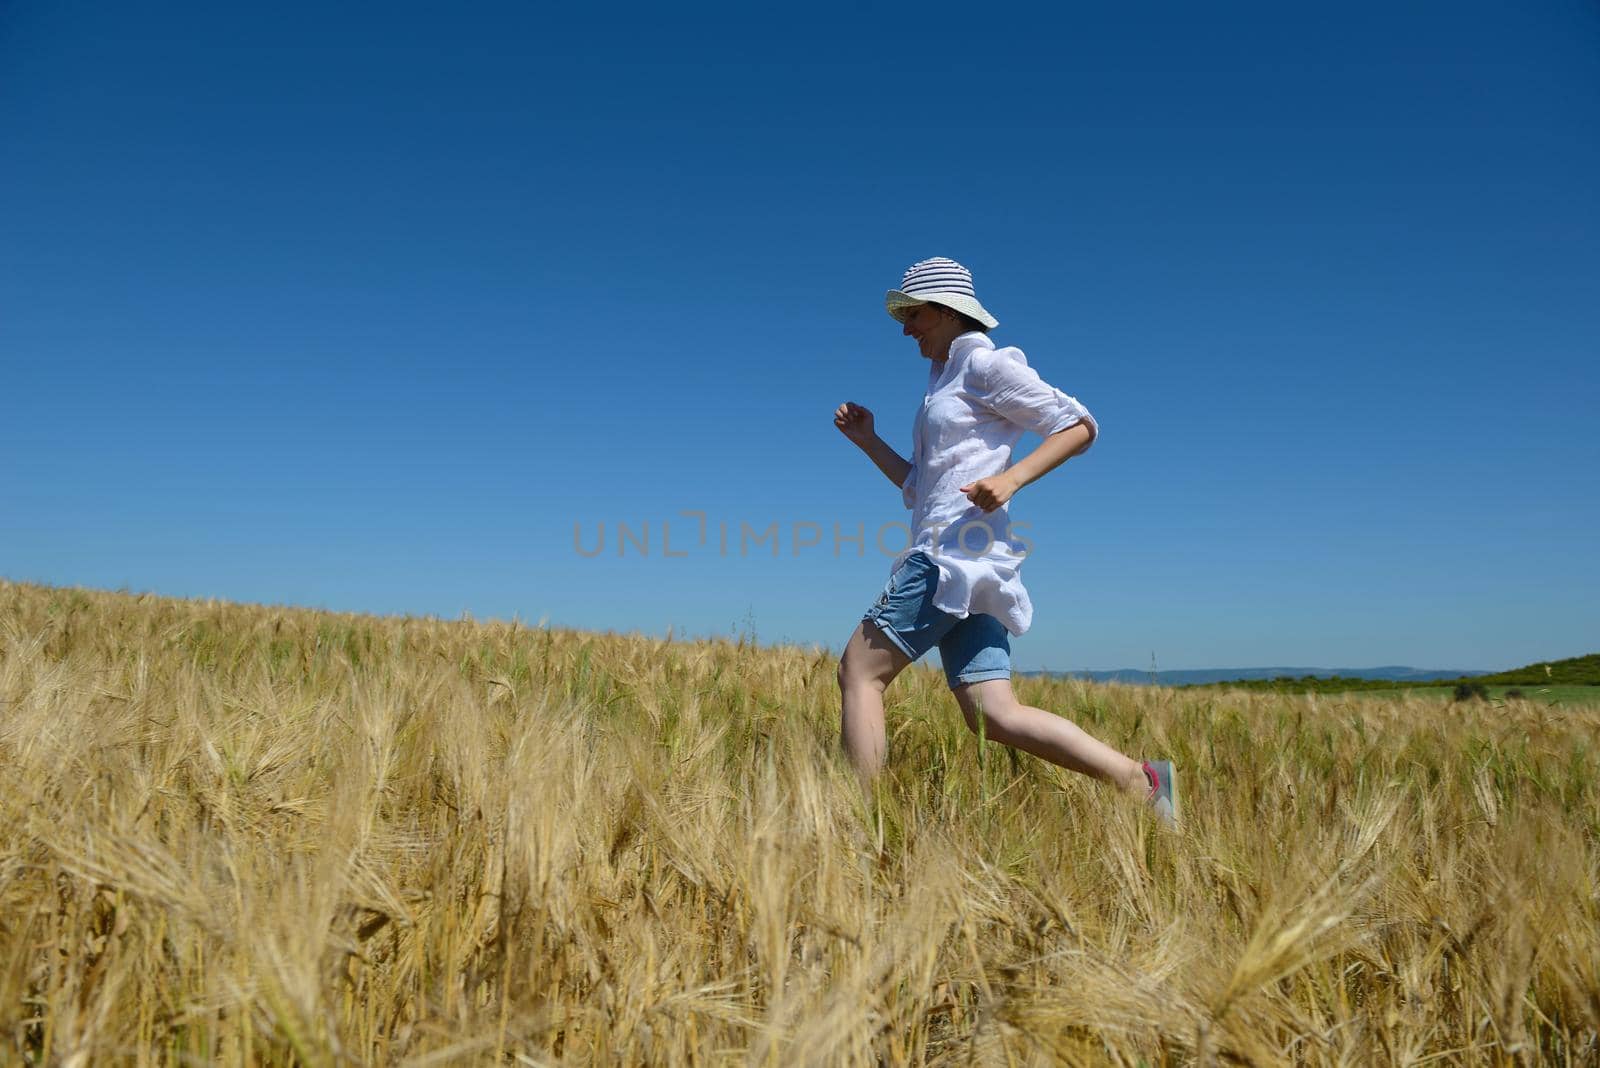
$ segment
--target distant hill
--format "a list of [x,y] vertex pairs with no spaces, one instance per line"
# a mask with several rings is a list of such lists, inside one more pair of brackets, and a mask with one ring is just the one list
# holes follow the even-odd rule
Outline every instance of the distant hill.
[[1600,685],[1600,652],[1567,659],[1537,663],[1503,672],[1479,676],[1473,680],[1485,684],[1514,685]]
[[1600,686],[1600,653],[1560,660],[1541,662],[1501,672],[1417,669],[1405,666],[1386,666],[1367,668],[1339,668],[1279,667],[1158,671],[1153,675],[1148,670],[1128,669],[1101,671],[1043,671],[1024,674],[1079,678],[1093,681],[1170,686],[1197,686],[1239,683],[1253,689],[1332,692],[1342,689],[1384,688],[1383,683],[1418,686],[1444,686],[1467,681],[1482,685],[1519,686],[1583,685]]
[[1381,666],[1366,668],[1266,667],[1226,669],[1202,669],[1157,671],[1153,676],[1149,670],[1125,669],[1098,671],[1067,671],[1045,670],[1023,674],[1079,678],[1093,681],[1170,686],[1197,685],[1239,681],[1266,681],[1283,678],[1298,679],[1309,677],[1326,678],[1332,677],[1367,680],[1383,680],[1418,683],[1481,677],[1487,673],[1479,671],[1421,669],[1405,666]]

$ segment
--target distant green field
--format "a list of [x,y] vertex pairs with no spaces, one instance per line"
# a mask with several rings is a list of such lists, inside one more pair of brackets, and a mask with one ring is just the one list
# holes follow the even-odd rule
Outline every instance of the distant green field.
[[[1510,690],[1520,691],[1523,701],[1562,707],[1600,707],[1600,686],[1574,685],[1556,685],[1540,687],[1530,685],[1514,686],[1492,685],[1485,687],[1491,701],[1504,701],[1506,692]],[[1418,696],[1448,703],[1454,700],[1454,688],[1446,686],[1398,686],[1391,688],[1374,688],[1342,692],[1319,692],[1320,697],[1356,697],[1380,700],[1393,700],[1408,696]]]
[[1541,662],[1493,674],[1437,681],[1427,684],[1353,678],[1310,676],[1197,684],[1182,689],[1220,688],[1279,694],[1312,693],[1348,697],[1357,694],[1391,700],[1411,694],[1453,700],[1457,685],[1468,685],[1483,692],[1489,700],[1504,701],[1506,693],[1515,689],[1525,701],[1568,707],[1600,707],[1600,652],[1561,660]]

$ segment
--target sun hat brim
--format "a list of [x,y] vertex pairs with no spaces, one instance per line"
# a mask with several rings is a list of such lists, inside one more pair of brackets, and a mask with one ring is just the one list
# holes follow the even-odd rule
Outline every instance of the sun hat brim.
[[927,303],[936,303],[962,313],[991,329],[999,325],[998,321],[973,297],[963,293],[947,292],[928,292],[913,296],[899,290],[889,290],[886,294],[885,303],[888,314],[899,322],[904,322],[904,313],[907,309]]

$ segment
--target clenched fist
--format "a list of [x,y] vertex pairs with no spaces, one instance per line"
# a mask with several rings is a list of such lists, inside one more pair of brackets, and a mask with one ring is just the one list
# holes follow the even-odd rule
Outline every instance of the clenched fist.
[[834,417],[835,426],[850,440],[859,446],[864,447],[876,437],[874,417],[869,409],[851,402],[846,402],[837,408]]
[[991,512],[1008,502],[1020,488],[1014,476],[1004,472],[998,475],[987,477],[960,487],[958,491],[966,495],[970,502],[986,513]]

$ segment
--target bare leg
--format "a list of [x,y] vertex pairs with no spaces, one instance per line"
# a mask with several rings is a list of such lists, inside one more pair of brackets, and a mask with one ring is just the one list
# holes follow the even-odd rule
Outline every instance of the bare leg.
[[981,716],[986,737],[1045,759],[1057,765],[1113,784],[1126,791],[1142,794],[1148,789],[1148,783],[1140,764],[1086,733],[1070,721],[1053,713],[1019,703],[1007,679],[998,679],[956,686],[953,691],[969,728],[976,733]]
[[889,683],[911,660],[886,637],[877,625],[863,621],[855,630],[842,655],[838,671],[842,702],[841,733],[844,750],[863,779],[871,779],[881,768],[885,759],[886,743],[883,695]]

